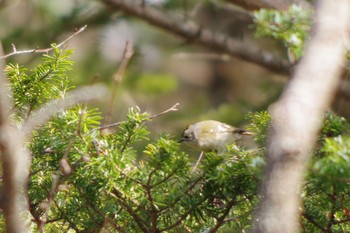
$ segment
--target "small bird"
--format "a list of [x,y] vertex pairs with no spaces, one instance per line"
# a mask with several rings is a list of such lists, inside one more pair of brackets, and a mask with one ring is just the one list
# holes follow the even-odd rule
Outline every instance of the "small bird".
[[212,150],[221,151],[225,151],[227,145],[232,143],[237,140],[241,139],[242,135],[252,135],[252,133],[248,131],[242,129],[236,128],[227,124],[218,121],[212,120],[205,120],[189,125],[183,132],[181,138],[178,142],[186,142],[203,151],[208,151]]

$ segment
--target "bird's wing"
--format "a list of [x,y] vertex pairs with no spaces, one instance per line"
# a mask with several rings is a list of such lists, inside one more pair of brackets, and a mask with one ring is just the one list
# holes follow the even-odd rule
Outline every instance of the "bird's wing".
[[229,125],[225,124],[220,124],[217,128],[217,132],[222,133],[230,132],[234,132],[235,128]]

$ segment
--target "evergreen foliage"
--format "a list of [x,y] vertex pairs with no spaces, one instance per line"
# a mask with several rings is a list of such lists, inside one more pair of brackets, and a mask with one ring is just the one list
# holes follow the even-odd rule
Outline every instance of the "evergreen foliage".
[[[236,145],[228,145],[227,153],[219,155],[214,152],[208,152],[196,171],[192,171],[188,154],[180,149],[178,142],[173,136],[164,134],[158,136],[156,140],[151,140],[145,123],[157,119],[151,119],[149,114],[136,107],[130,109],[124,121],[120,122],[116,130],[110,134],[102,133],[98,128],[102,119],[102,114],[98,109],[79,105],[67,110],[63,110],[41,128],[33,132],[33,137],[27,144],[32,154],[32,163],[28,186],[33,232],[43,227],[46,232],[217,232],[243,232],[251,230],[252,215],[258,200],[257,193],[270,118],[266,111],[248,114],[247,118],[250,123],[249,130],[255,133],[254,139],[259,149],[251,151]],[[304,206],[301,212],[302,219],[301,224],[305,232],[350,232],[349,188],[350,168],[350,139],[347,134],[350,127],[347,119],[328,113],[325,117],[324,125],[319,136],[318,145],[310,165],[302,193]],[[73,88],[66,72],[72,69],[72,63],[69,59],[72,50],[62,50],[53,45],[53,53],[44,55],[42,63],[32,69],[13,64],[7,66],[6,71],[10,81],[15,103],[15,114],[14,119],[20,127],[33,111],[49,101],[55,99],[64,98],[67,91]],[[143,150],[144,159],[138,160],[137,155],[141,153],[136,148],[147,143]]]
[[[71,109],[62,111],[41,128],[33,132],[32,141],[27,143],[32,153],[32,164],[28,186],[30,202],[30,211],[33,218],[32,228],[37,231],[41,228],[54,232],[72,230],[76,232],[96,232],[102,230],[124,232],[182,232],[210,230],[214,232],[223,226],[227,229],[241,230],[250,228],[251,213],[256,201],[257,185],[256,169],[252,166],[253,155],[242,148],[230,146],[226,155],[219,156],[213,152],[208,153],[196,172],[192,172],[188,154],[180,150],[178,142],[168,135],[160,135],[156,141],[150,141],[146,122],[151,120],[149,114],[143,113],[136,107],[130,109],[125,120],[121,122],[113,133],[103,133],[98,129],[102,116],[99,110],[79,104]],[[7,70],[16,103],[16,119],[19,127],[30,116],[31,112],[51,100],[65,97],[65,93],[71,88],[66,73],[71,67],[72,63],[68,58],[72,51],[59,49],[53,45],[53,55],[44,55],[42,64],[32,70],[16,65],[8,65]],[[137,156],[140,152],[135,149],[140,142],[147,144],[143,150],[144,160],[137,160]]]
[[289,57],[293,62],[299,59],[303,54],[303,50],[305,41],[308,35],[310,29],[311,19],[311,11],[295,5],[292,5],[289,9],[283,12],[281,11],[266,9],[262,9],[258,11],[254,14],[256,26],[256,34],[259,36],[263,36],[270,37],[279,41],[283,43],[288,50]]

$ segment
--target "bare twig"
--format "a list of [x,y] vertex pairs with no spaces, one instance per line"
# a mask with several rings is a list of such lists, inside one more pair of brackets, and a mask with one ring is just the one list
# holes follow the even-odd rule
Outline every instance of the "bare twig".
[[204,152],[202,151],[199,156],[199,157],[196,162],[193,168],[192,169],[191,173],[192,171],[192,173],[196,171],[198,167],[200,162],[202,159],[204,155]]
[[135,16],[148,22],[153,25],[163,29],[169,32],[186,39],[188,41],[197,43],[217,50],[256,64],[259,64],[274,71],[282,73],[289,73],[290,63],[282,58],[276,57],[272,54],[255,46],[256,45],[244,46],[243,41],[236,40],[224,34],[219,33],[203,27],[195,22],[190,20],[185,20],[185,21],[172,18],[166,13],[148,6],[142,6],[142,0],[131,1],[129,0],[100,0],[112,8],[119,11],[120,10],[128,14]]
[[[8,87],[7,77],[3,73],[5,65],[4,60],[0,60],[0,153],[2,158],[4,193],[4,213],[6,224],[6,232],[13,233],[27,232],[27,228],[25,224],[25,220],[23,218],[25,212],[29,212],[27,197],[27,191],[26,187],[30,164],[30,156],[24,145],[24,139],[23,135],[16,126],[12,124],[9,118],[12,113],[9,109],[13,109],[12,99]],[[0,55],[4,53],[0,44]]]
[[128,42],[127,40],[125,47],[123,57],[120,66],[113,79],[113,81],[110,101],[108,109],[108,113],[107,111],[104,121],[104,124],[107,125],[111,123],[112,116],[116,101],[116,99],[119,87],[122,80],[126,71],[128,65],[134,53],[134,49],[132,43]]
[[51,206],[54,200],[54,197],[57,191],[57,188],[59,184],[59,180],[60,178],[58,174],[54,174],[53,176],[52,174],[52,182],[50,191],[48,191],[48,198],[47,202],[43,203],[40,205],[44,211],[44,214],[39,218],[38,225],[38,229],[40,233],[41,233],[45,232],[44,227],[47,222],[48,217]]
[[181,104],[177,103],[176,104],[172,106],[172,107],[157,114],[153,115],[149,117],[150,120],[160,116],[169,113],[167,112],[178,111],[177,107]]
[[[11,56],[23,54],[34,53],[47,53],[54,49],[53,48],[39,49],[31,49],[18,51],[15,46],[16,45],[12,44],[13,52],[2,56],[0,56],[0,59],[5,59]],[[70,36],[63,41],[57,45],[57,47],[61,47],[63,45],[78,34],[85,30],[87,26],[87,24],[79,29]]]
[[267,165],[265,169],[265,176],[262,185],[261,195],[262,199],[254,224],[256,233],[278,232],[293,233],[298,232],[299,228],[300,204],[300,189],[304,176],[304,171],[312,153],[325,111],[328,109],[340,82],[340,75],[344,66],[345,58],[345,42],[349,39],[348,30],[350,26],[350,1],[346,0],[319,0],[311,36],[306,47],[305,54],[298,65],[288,86],[278,102],[271,106],[270,111],[272,119],[268,144]]
[[[148,118],[150,120],[165,114],[169,112],[176,111],[178,111],[177,107],[181,104],[177,103],[176,104],[172,106],[172,107],[157,114],[153,115]],[[119,121],[121,122],[117,122],[112,124],[102,126],[96,129],[98,130],[107,129],[105,128],[115,127],[121,124],[126,121]]]

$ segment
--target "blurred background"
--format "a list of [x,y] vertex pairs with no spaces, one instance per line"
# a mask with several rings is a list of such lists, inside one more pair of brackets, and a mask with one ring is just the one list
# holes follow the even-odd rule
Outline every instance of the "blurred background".
[[[74,86],[86,85],[102,82],[110,86],[121,62],[127,41],[133,45],[135,52],[119,85],[112,116],[111,123],[123,120],[128,108],[134,106],[139,106],[141,110],[155,114],[171,107],[176,103],[180,103],[179,110],[156,118],[148,126],[154,135],[165,132],[178,137],[185,126],[196,121],[207,119],[213,119],[244,128],[246,123],[245,117],[247,113],[266,109],[280,94],[289,77],[287,72],[274,71],[260,64],[243,60],[223,51],[219,51],[212,46],[201,45],[190,39],[174,35],[171,29],[165,30],[134,15],[127,10],[110,6],[109,1],[63,0],[10,0],[1,0],[0,5],[0,33],[2,44],[6,54],[12,53],[12,43],[19,50],[50,47],[50,43],[59,43],[74,33],[77,28],[87,25],[86,29],[64,45],[75,50],[72,59],[75,64],[70,74]],[[239,42],[243,48],[258,47],[284,60],[293,61],[284,45],[276,40],[258,37],[255,34],[255,27],[252,12],[264,6],[256,6],[254,1],[243,1],[161,0],[149,0],[147,1],[123,1],[127,3],[135,3],[135,8],[148,8],[167,15],[177,23],[192,22],[216,33],[220,33]],[[17,63],[30,67],[40,62],[41,54],[26,54],[9,57],[6,63]],[[346,95],[340,95],[335,104],[337,112],[345,115],[349,114],[346,102]],[[285,9],[292,3],[301,1],[272,1],[276,4],[270,8],[281,10]],[[109,101],[106,97],[106,102],[98,104],[103,113],[108,113]]]

